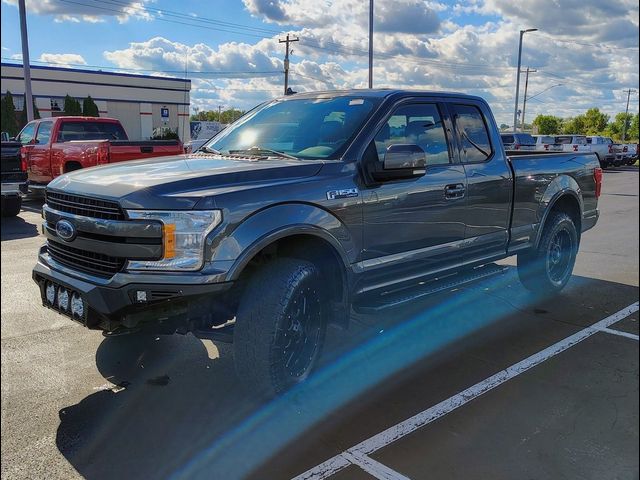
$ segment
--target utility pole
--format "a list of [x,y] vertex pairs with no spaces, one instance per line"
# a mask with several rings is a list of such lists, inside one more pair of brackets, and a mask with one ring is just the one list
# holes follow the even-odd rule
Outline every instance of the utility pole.
[[373,88],[373,34],[374,12],[374,0],[370,0],[369,17],[369,53],[368,51],[369,59],[369,67],[368,88],[371,89]]
[[523,37],[525,33],[537,31],[537,28],[531,28],[533,29],[520,30],[518,55],[517,66],[516,84],[515,101],[515,105],[513,121],[513,130],[514,134],[517,130],[518,118],[518,104],[519,98],[520,76],[521,65],[522,49]]
[[279,39],[279,43],[286,43],[286,50],[284,62],[284,94],[287,95],[288,87],[289,65],[289,57],[290,51],[289,44],[293,42],[299,42],[299,37],[292,38],[288,33],[285,40]]
[[31,86],[30,63],[29,54],[27,28],[26,15],[25,0],[18,0],[19,7],[20,27],[21,33],[22,53],[23,67],[25,86],[25,101],[24,101],[27,114],[27,122],[33,121],[34,117],[33,98]]
[[529,73],[534,73],[538,71],[534,69],[530,69],[530,67],[527,67],[526,71],[525,80],[525,85],[523,101],[523,105],[521,121],[521,131],[525,132],[524,131],[525,127],[525,117],[527,97]]
[[628,118],[627,119],[628,114],[630,98],[631,93],[636,93],[636,89],[628,89],[623,92],[627,93],[627,98],[625,114],[623,126],[622,138],[621,143],[624,143],[626,138],[626,132],[627,128]]

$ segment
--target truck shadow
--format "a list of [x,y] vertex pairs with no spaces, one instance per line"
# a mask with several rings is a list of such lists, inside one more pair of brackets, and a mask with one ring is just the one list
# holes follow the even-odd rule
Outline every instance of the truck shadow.
[[[371,426],[347,427],[343,435],[344,445],[323,445],[323,435],[342,424],[364,406],[375,402],[392,407],[399,417],[394,423],[415,413],[414,403],[418,397],[425,407],[441,400],[451,375],[464,383],[479,380],[638,300],[638,287],[574,276],[566,291],[554,298],[536,298],[523,291],[512,268],[505,274],[374,317],[355,316],[349,332],[330,330],[323,365],[316,376],[292,393],[268,403],[249,397],[236,382],[230,347],[222,345],[213,348],[191,336],[105,338],[96,354],[96,366],[109,384],[101,391],[91,394],[77,404],[61,409],[56,439],[57,448],[82,476],[89,479],[126,478],[245,478],[254,472],[255,478],[288,478],[362,440],[362,428],[372,430],[368,435],[380,432],[379,418],[369,419]],[[459,360],[471,351],[480,358],[484,351],[500,352],[495,362]],[[450,363],[445,377],[432,374],[445,361]],[[397,390],[413,392],[398,398]],[[466,372],[450,374],[452,366]],[[417,371],[422,372],[418,384],[413,379]],[[311,437],[316,439],[313,449],[308,448]],[[292,467],[292,459],[306,459]]]
[[0,226],[0,241],[11,240],[34,237],[38,235],[38,229],[37,225],[28,222],[19,216],[14,217],[2,218]]

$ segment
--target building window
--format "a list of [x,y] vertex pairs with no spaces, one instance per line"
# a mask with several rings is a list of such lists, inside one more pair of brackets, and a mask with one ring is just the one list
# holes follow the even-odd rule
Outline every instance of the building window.
[[50,107],[52,112],[61,112],[62,110],[62,108],[60,106],[60,100],[58,99],[51,98],[50,101]]

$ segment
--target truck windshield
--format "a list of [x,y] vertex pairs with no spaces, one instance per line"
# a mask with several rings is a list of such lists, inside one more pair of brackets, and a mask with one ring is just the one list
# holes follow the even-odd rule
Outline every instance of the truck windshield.
[[240,151],[246,152],[252,149],[265,151],[271,150],[299,158],[312,158],[323,159],[336,158],[355,135],[375,106],[379,103],[379,99],[354,96],[342,96],[330,98],[306,98],[279,100],[257,108],[223,131],[204,146],[224,154]]

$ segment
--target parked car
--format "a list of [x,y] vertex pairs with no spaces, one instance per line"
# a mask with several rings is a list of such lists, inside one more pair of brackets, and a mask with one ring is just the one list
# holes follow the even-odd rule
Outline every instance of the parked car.
[[536,143],[536,148],[534,149],[538,151],[549,152],[563,152],[563,145],[556,142],[555,137],[547,135],[532,135]]
[[[43,212],[46,239],[33,272],[44,305],[86,326],[112,336],[136,331],[157,334],[185,333],[234,344],[234,362],[241,381],[261,395],[275,395],[306,379],[317,363],[328,323],[348,328],[351,312],[378,312],[499,271],[492,262],[517,254],[519,277],[527,289],[548,294],[560,291],[571,277],[581,235],[596,224],[603,172],[592,153],[505,155],[496,122],[486,102],[475,96],[384,89],[301,93],[266,102],[216,136],[197,154],[118,164],[65,174],[48,184]],[[280,129],[282,119],[286,119],[286,137]]]
[[536,150],[536,142],[534,138],[530,134],[526,133],[501,133],[501,137],[505,150],[509,151],[512,150],[532,151]]
[[184,153],[182,143],[177,140],[129,141],[126,132],[118,120],[107,118],[62,116],[58,117],[38,119],[28,123],[17,136],[16,140],[22,144],[22,155],[26,162],[31,189],[41,189],[49,182],[58,176],[71,171],[104,164]]
[[614,151],[615,145],[613,141],[610,137],[596,136],[586,136],[587,143],[590,147],[590,151],[596,154],[602,168],[606,168],[614,163],[616,156],[615,149]]
[[585,135],[561,135],[554,138],[556,144],[562,145],[562,150],[565,152],[590,152],[590,148],[588,144],[587,139]]
[[635,164],[639,157],[638,154],[638,150],[639,144],[626,144],[627,150],[626,155],[624,155],[623,160],[625,164],[630,166]]
[[3,141],[0,143],[1,149],[1,213],[2,217],[12,217],[18,215],[21,209],[22,200],[22,196],[27,193],[27,177],[26,168],[20,154],[21,144],[17,142]]

